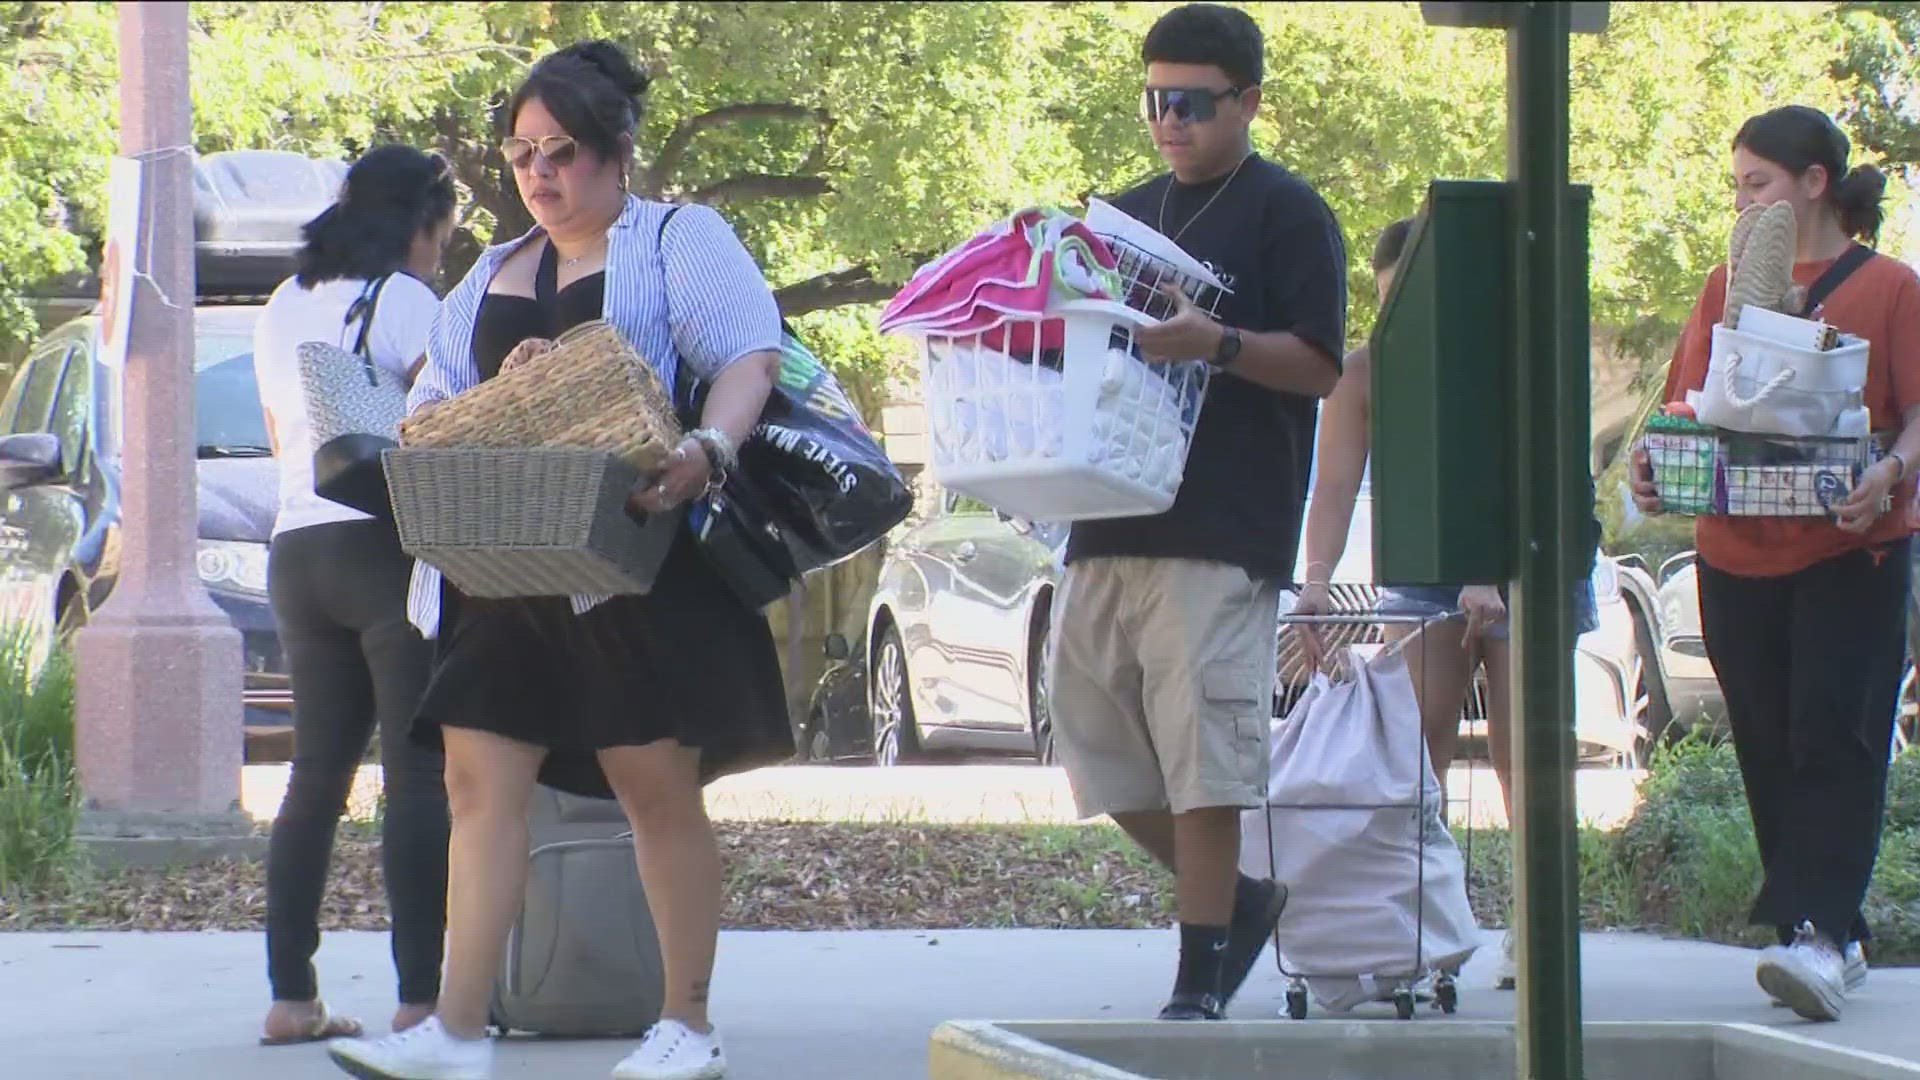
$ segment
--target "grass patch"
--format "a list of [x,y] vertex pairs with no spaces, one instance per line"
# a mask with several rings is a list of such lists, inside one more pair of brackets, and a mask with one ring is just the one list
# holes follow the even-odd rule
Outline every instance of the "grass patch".
[[63,647],[46,652],[31,633],[16,627],[0,633],[0,900],[44,887],[71,871],[74,861],[74,834],[78,818],[78,796],[73,747],[74,672],[70,656]]

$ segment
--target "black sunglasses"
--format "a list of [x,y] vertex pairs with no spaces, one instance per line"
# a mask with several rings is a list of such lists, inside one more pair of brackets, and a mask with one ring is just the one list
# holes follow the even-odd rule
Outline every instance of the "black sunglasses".
[[1145,119],[1154,122],[1164,121],[1169,115],[1183,122],[1207,122],[1217,117],[1217,103],[1224,99],[1239,98],[1247,88],[1232,88],[1222,91],[1201,87],[1189,88],[1164,88],[1148,87],[1142,93],[1142,113]]

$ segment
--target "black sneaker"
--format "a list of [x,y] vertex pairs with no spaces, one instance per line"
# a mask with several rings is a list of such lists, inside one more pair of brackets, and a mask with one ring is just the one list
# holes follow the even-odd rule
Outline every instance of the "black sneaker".
[[1259,884],[1264,894],[1257,921],[1231,928],[1225,953],[1222,959],[1222,990],[1220,1005],[1223,1010],[1241,988],[1268,944],[1272,940],[1288,899],[1288,890],[1283,884],[1264,880]]
[[1225,1003],[1216,995],[1205,992],[1176,990],[1157,1018],[1164,1021],[1203,1021],[1224,1019]]

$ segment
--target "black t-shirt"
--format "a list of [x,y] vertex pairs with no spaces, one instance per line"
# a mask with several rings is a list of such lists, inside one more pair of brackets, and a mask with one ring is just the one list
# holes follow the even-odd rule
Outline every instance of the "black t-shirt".
[[[1217,370],[1210,381],[1177,498],[1170,510],[1155,516],[1076,523],[1069,539],[1067,560],[1120,556],[1201,559],[1238,565],[1256,577],[1290,579],[1295,568],[1315,439],[1317,399],[1262,387]],[[1189,186],[1166,174],[1110,200],[1114,206],[1164,234],[1215,272],[1232,291],[1220,301],[1216,315],[1223,324],[1249,332],[1289,331],[1327,353],[1328,364],[1338,365],[1345,350],[1347,255],[1342,231],[1333,213],[1307,182],[1255,154],[1232,176]]]

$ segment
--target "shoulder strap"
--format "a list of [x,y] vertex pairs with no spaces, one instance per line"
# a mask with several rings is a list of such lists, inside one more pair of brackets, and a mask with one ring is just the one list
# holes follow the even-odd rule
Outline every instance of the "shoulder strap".
[[1874,255],[1873,250],[1863,245],[1856,243],[1834,261],[1828,269],[1809,287],[1803,311],[1803,317],[1811,317],[1839,286]]
[[656,234],[656,252],[664,260],[664,236],[668,225],[675,215],[682,209],[684,204],[672,204],[660,221]]
[[557,251],[550,239],[545,241],[534,279],[535,300],[550,324],[554,321],[557,292],[558,260]]
[[364,359],[369,358],[369,339],[379,296],[388,278],[384,276],[369,281],[358,298],[349,306],[344,319],[345,324],[351,325],[358,319],[360,324],[353,351]]

